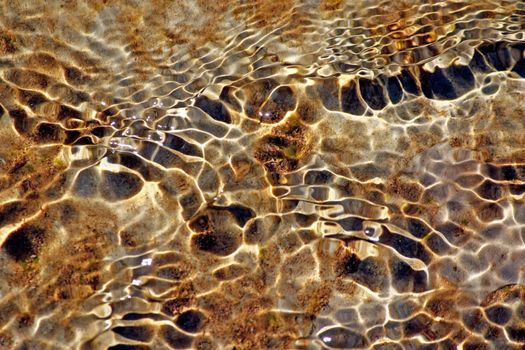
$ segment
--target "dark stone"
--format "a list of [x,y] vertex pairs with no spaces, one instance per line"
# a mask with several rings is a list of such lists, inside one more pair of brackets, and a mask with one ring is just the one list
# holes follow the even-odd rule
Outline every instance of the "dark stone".
[[234,216],[234,217],[236,221],[241,227],[245,226],[248,221],[256,216],[255,212],[253,209],[240,205],[232,205],[225,208]]
[[362,335],[351,330],[345,328],[339,327],[335,327],[327,330],[319,334],[319,337],[324,344],[333,348],[342,349],[360,349],[368,347],[368,340]]
[[477,189],[478,194],[483,198],[491,200],[496,200],[500,199],[503,195],[503,190],[501,185],[491,181],[487,180],[485,180],[485,181],[481,183],[479,187]]
[[302,227],[308,227],[312,225],[318,218],[318,216],[316,215],[311,215],[313,214],[308,215],[300,213],[294,213],[294,217],[297,224]]
[[10,117],[14,119],[14,124],[15,128],[20,134],[25,135],[30,133],[33,126],[33,124],[31,120],[27,115],[27,114],[24,110],[20,109],[15,109],[17,110],[10,110],[9,113]]
[[442,350],[455,350],[458,348],[458,344],[454,343],[454,341],[450,339],[446,339],[438,343],[439,349]]
[[487,329],[484,335],[485,339],[495,344],[503,342],[504,344],[508,343],[505,335],[503,331],[500,327],[490,325]]
[[428,277],[426,272],[422,270],[419,270],[414,272],[413,279],[414,280],[413,291],[415,293],[419,293],[426,292],[428,289]]
[[352,275],[355,281],[361,284],[375,292],[379,292],[383,290],[387,285],[386,266],[382,263],[375,257],[368,257],[359,264],[358,271]]
[[351,81],[348,85],[342,87],[341,94],[341,103],[343,112],[355,115],[361,115],[364,113],[365,109],[360,100],[357,93],[355,81]]
[[263,234],[261,227],[261,225],[262,225],[258,219],[256,219],[247,226],[244,232],[244,238],[246,243],[249,244],[255,244],[262,240]]
[[418,305],[413,301],[400,299],[402,300],[396,300],[388,305],[389,313],[390,317],[394,319],[399,319],[399,320],[407,318],[413,315],[417,309]]
[[403,348],[401,345],[393,343],[381,343],[383,344],[378,344],[374,345],[373,350],[403,350]]
[[488,176],[492,179],[497,180],[503,180],[502,168],[496,165],[495,165],[488,163],[485,166],[486,171]]
[[516,184],[509,184],[508,186],[511,194],[520,196],[525,193],[525,185],[521,184],[522,185]]
[[202,192],[210,192],[217,193],[219,190],[220,182],[219,177],[217,171],[219,169],[215,169],[207,164],[203,166],[203,167],[198,176],[197,185]]
[[123,337],[133,340],[139,341],[146,342],[150,341],[153,337],[154,333],[152,329],[146,326],[120,326],[112,329],[112,331],[118,334]]
[[114,131],[111,127],[107,127],[101,126],[102,127],[97,127],[93,129],[91,133],[96,136],[100,138],[101,138],[112,135]]
[[395,289],[399,291],[406,292],[422,292],[426,290],[427,277],[425,271],[419,271],[413,270],[411,266],[405,262],[400,260],[397,258],[393,258],[391,262],[392,278],[392,283]]
[[190,347],[192,343],[192,338],[178,331],[172,327],[168,326],[162,326],[159,332],[161,336],[168,344],[171,348],[176,349],[182,349]]
[[[265,229],[265,226],[262,219],[257,218],[250,222],[246,227],[244,231],[244,239],[247,244],[253,244],[260,243],[264,241],[274,233],[269,230]],[[279,223],[281,219],[279,217],[275,223],[271,226],[273,230],[277,229]]]
[[85,83],[88,79],[84,77],[80,69],[79,69],[75,67],[66,67],[64,70],[64,75],[66,79],[67,82],[72,85],[80,85]]
[[143,345],[134,345],[122,344],[118,344],[110,347],[106,349],[109,350],[150,350],[151,348],[147,346]]
[[117,201],[131,198],[141,191],[143,186],[143,182],[137,175],[126,172],[120,172],[102,171],[100,193],[106,199],[110,201]]
[[190,156],[202,157],[202,150],[195,145],[188,142],[182,138],[178,136],[171,134],[166,133],[165,136],[164,146],[172,150],[174,150]]
[[423,221],[413,218],[409,218],[407,221],[407,228],[410,233],[414,236],[418,238],[424,238],[431,230]]
[[485,95],[492,95],[494,94],[498,91],[499,87],[498,85],[494,84],[489,84],[491,85],[484,86],[481,88],[481,92]]
[[67,106],[63,105],[60,105],[60,110],[58,114],[58,119],[62,121],[62,120],[71,119],[83,119],[82,117],[82,113],[79,111]]
[[335,314],[335,318],[339,323],[347,325],[352,324],[358,324],[360,323],[359,316],[356,310],[351,308],[344,308],[346,309],[341,309],[337,310]]
[[475,78],[472,72],[468,66],[451,64],[453,65],[446,68],[445,72],[447,76],[452,83],[455,91],[458,96],[461,96],[475,88]]
[[239,112],[243,109],[242,108],[240,104],[236,98],[235,99],[234,92],[235,92],[232,87],[228,86],[224,86],[219,97],[220,100],[225,102],[226,103],[235,110]]
[[514,72],[515,72],[522,77],[525,78],[525,58],[521,58],[521,59],[517,61],[512,70]]
[[207,114],[212,118],[217,121],[230,124],[231,122],[231,118],[230,114],[228,110],[222,103],[218,101],[214,101],[205,96],[198,96],[195,102],[195,106],[199,108]]
[[326,170],[310,170],[305,174],[304,179],[304,183],[307,185],[322,185],[327,184],[333,181],[334,176],[333,175],[330,171]]
[[488,73],[492,71],[493,70],[488,64],[482,54],[477,50],[476,50],[469,64],[469,67],[474,71],[476,71],[482,73]]
[[424,93],[427,98],[433,98],[446,100],[453,99],[457,98],[458,96],[454,89],[454,87],[448,78],[444,74],[442,69],[436,68],[434,72],[430,73],[423,70],[421,70],[421,77],[420,79],[422,87]]
[[157,277],[158,276],[165,279],[174,280],[179,280],[185,276],[186,274],[185,270],[182,269],[174,266],[165,266],[163,267],[158,269],[157,273]]
[[65,145],[71,145],[75,143],[81,136],[81,135],[80,131],[76,130],[65,130],[66,137],[65,137],[64,141],[63,141]]
[[502,166],[501,168],[502,180],[510,181],[515,180],[517,180],[519,177],[514,166],[510,166],[509,165],[505,166]]
[[480,53],[485,57],[489,64],[497,70],[502,71],[507,70],[510,66],[512,61],[509,49],[506,43],[501,42],[496,43],[486,44],[479,47]]
[[363,219],[356,217],[354,217],[350,216],[343,219],[338,220],[337,222],[344,230],[349,231],[359,231],[363,230]]
[[516,342],[525,343],[525,328],[513,327],[508,327],[506,329],[510,339]]
[[469,341],[464,343],[462,349],[467,350],[488,350],[487,344],[480,342],[473,341]]
[[506,307],[502,306],[494,306],[485,310],[485,312],[489,320],[499,325],[503,325],[505,324],[511,319],[512,315],[512,310]]
[[355,254],[351,254],[343,259],[341,269],[342,267],[342,272],[345,274],[351,274],[357,272],[359,268],[361,261]]
[[388,321],[385,325],[385,332],[387,337],[393,340],[397,340],[401,339],[403,335],[402,332],[402,324],[401,322],[393,321]]
[[181,329],[190,333],[194,333],[198,332],[202,328],[204,321],[204,316],[201,312],[194,310],[189,310],[179,315],[176,321],[176,325]]
[[[370,328],[369,328],[366,335],[370,341],[370,342],[374,343],[381,339],[385,337],[385,330],[383,326],[378,326]],[[372,348],[377,350],[377,346],[381,346],[381,344],[377,344]]]
[[387,103],[385,99],[383,87],[379,84],[378,80],[373,80],[360,78],[359,81],[360,91],[362,97],[369,107],[375,110],[381,110],[385,107]]
[[75,141],[71,143],[71,145],[78,146],[93,145],[95,144],[91,136],[84,136],[75,140]]
[[26,90],[21,90],[19,95],[21,100],[22,101],[29,107],[34,111],[38,106],[48,101],[48,99],[42,94],[38,92]]
[[217,232],[209,233],[199,234],[192,237],[192,243],[198,250],[214,254],[220,256],[226,256],[231,254],[238,248],[238,244],[237,239],[232,235],[227,233]]
[[195,214],[199,208],[201,203],[201,200],[197,193],[191,192],[180,197],[179,202],[181,206],[183,211],[182,214],[184,219],[187,220]]
[[525,304],[521,303],[520,304],[516,310],[516,315],[519,321],[525,321]]
[[418,86],[417,82],[415,78],[407,69],[403,69],[401,73],[397,77],[401,83],[402,85],[404,90],[409,93],[416,95],[420,95],[420,90]]
[[384,228],[380,240],[381,243],[390,246],[394,249],[400,254],[410,258],[416,258],[426,263],[430,262],[430,256],[422,244],[414,240],[404,236],[396,234],[390,233],[388,229]]
[[388,175],[388,171],[384,168],[372,162],[367,163],[355,165],[350,167],[351,173],[360,181],[366,181],[374,178],[375,177],[382,177]]
[[405,337],[413,337],[418,335],[422,335],[424,333],[432,326],[432,321],[430,317],[424,314],[420,314],[411,319],[405,321],[403,325]]
[[2,227],[15,222],[19,219],[20,216],[26,208],[26,205],[21,201],[12,201],[0,206],[0,227]]
[[189,224],[189,227],[194,231],[198,233],[206,231],[211,229],[211,225],[209,217],[206,215],[201,215],[192,220]]
[[454,245],[461,245],[465,243],[469,238],[469,234],[461,227],[451,222],[443,224],[435,226],[435,229],[443,234],[447,241]]
[[390,264],[391,265],[392,279],[392,286],[399,292],[422,292],[426,290],[427,279],[425,271],[415,271],[410,265],[403,261],[393,258]]
[[114,158],[111,155],[107,158],[109,162],[119,164],[129,169],[134,170],[138,172],[143,176],[146,181],[160,181],[163,179],[164,175],[162,171],[150,163],[145,161],[137,155],[132,153],[123,153],[116,154]]
[[403,96],[403,91],[401,85],[399,81],[396,77],[389,77],[387,81],[386,86],[388,93],[389,97],[393,104],[396,104],[401,101],[401,100]]
[[487,323],[484,319],[482,312],[477,308],[475,309],[465,310],[462,319],[465,326],[470,330],[478,333],[482,333],[487,327]]
[[2,246],[3,250],[12,258],[16,261],[25,261],[29,259],[33,256],[38,256],[43,246],[46,234],[44,230],[40,228],[28,225],[20,228],[10,233]]
[[181,157],[167,149],[162,147],[158,147],[153,162],[157,163],[166,168],[174,168],[179,166],[183,163],[183,159],[182,161]]

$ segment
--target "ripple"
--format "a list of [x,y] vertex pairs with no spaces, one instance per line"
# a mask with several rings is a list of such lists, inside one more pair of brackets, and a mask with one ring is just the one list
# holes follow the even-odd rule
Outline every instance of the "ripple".
[[523,324],[523,244],[525,156],[524,148],[525,48],[521,32],[525,8],[521,1],[402,1],[362,0],[205,2],[199,1],[138,1],[131,3],[118,1],[63,3],[37,1],[4,5],[0,20],[0,278],[0,348],[19,349],[330,349],[515,348],[525,343]]

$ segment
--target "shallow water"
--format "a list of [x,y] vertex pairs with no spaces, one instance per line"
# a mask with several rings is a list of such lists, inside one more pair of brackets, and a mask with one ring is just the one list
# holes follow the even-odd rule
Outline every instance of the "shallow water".
[[525,345],[525,202],[525,1],[269,1],[108,1],[4,1],[0,12],[0,349],[394,349],[522,349]]

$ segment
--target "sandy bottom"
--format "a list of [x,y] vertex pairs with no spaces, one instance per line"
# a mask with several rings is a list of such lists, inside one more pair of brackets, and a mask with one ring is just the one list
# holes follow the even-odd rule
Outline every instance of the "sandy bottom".
[[108,1],[6,1],[0,5],[0,308],[0,349],[128,350],[165,349],[372,349],[376,350],[449,349],[523,349],[525,345],[525,61],[525,4],[521,1],[286,1]]

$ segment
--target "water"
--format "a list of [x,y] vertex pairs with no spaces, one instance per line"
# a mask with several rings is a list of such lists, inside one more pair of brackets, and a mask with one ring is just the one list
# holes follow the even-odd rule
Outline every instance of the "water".
[[173,1],[5,2],[0,12],[0,231],[0,349],[521,349],[525,343],[524,224],[525,160],[524,118],[525,82],[524,1],[259,1]]

